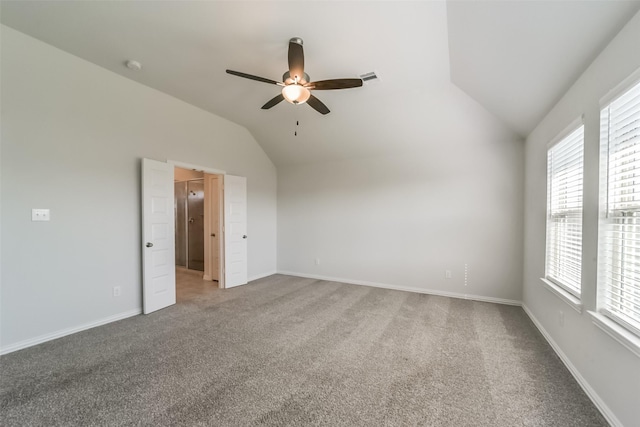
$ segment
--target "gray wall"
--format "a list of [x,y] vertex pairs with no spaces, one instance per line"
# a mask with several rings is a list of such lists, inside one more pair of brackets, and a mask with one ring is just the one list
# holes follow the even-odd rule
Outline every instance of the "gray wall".
[[[452,90],[448,100],[458,112],[459,122],[450,127],[449,134],[441,139],[428,139],[429,115],[425,110],[423,120],[398,126],[390,116],[387,124],[398,141],[387,141],[392,146],[403,146],[403,139],[420,141],[401,154],[336,162],[278,168],[278,266],[280,271],[301,275],[447,295],[472,295],[480,299],[517,302],[521,301],[524,167],[524,143],[464,93]],[[350,137],[359,138],[355,126]],[[445,270],[451,270],[451,279],[445,278]]]
[[[586,313],[579,315],[542,287],[539,278],[544,275],[546,184],[546,143],[583,112],[586,119],[583,283],[585,308],[595,309],[598,131],[599,99],[640,65],[640,18],[637,14],[529,137],[526,144],[525,208],[523,212],[523,146],[474,102],[459,103],[469,121],[448,140],[424,141],[425,147],[399,155],[283,168],[278,172],[278,270],[445,293],[477,295],[493,299],[524,300],[525,307],[567,359],[602,407],[623,425],[633,426],[638,416],[637,397],[640,393],[640,359],[594,326]],[[169,159],[215,168],[249,177],[249,277],[269,274],[276,269],[276,169],[248,132],[237,125],[107,71],[8,28],[2,27],[2,91],[1,224],[2,245],[0,347],[5,348],[131,313],[141,308],[140,209],[140,158]],[[53,221],[39,224],[30,221],[30,208],[51,208]],[[523,291],[521,287],[523,216],[525,238]],[[111,293],[114,285],[122,286],[123,296],[114,299]],[[557,312],[566,314],[563,328],[557,323]],[[468,264],[468,285],[464,286],[464,263]],[[451,280],[443,277],[446,269],[453,271]],[[419,129],[403,129],[415,136]]]
[[[173,160],[224,170],[229,173],[248,177],[248,228],[251,239],[248,244],[248,275],[252,277],[273,273],[276,269],[276,168],[246,129],[176,99],[127,79],[3,26],[2,31],[2,172],[2,293],[0,346],[4,349],[136,312],[141,302],[140,159]],[[31,208],[51,208],[51,222],[30,222]],[[122,286],[122,297],[112,297],[112,286]]]
[[[640,66],[640,14],[637,14],[598,57],[526,140],[525,259],[523,300],[525,307],[561,353],[587,389],[591,390],[591,396],[615,425],[635,426],[640,418],[640,358],[611,338],[595,326],[586,310],[596,310],[596,285],[599,153],[599,100]],[[547,144],[568,125],[582,114],[585,115],[585,155],[582,276],[582,296],[585,309],[581,315],[543,287],[540,279],[545,273],[546,181],[546,158]],[[564,327],[559,321],[559,312],[564,312]]]

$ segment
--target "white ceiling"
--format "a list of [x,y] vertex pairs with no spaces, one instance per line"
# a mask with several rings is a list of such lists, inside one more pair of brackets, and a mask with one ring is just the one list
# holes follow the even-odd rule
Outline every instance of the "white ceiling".
[[448,6],[450,61],[452,82],[476,99],[522,136],[528,135],[606,45],[640,8],[640,1],[539,1],[449,1]]
[[[406,150],[426,142],[455,138],[461,115],[475,103],[450,83],[454,82],[512,130],[525,136],[588,64],[640,7],[640,1],[584,1],[557,2],[452,2],[434,1],[412,2],[308,1],[286,2],[140,1],[87,2],[37,1],[2,2],[2,23],[117,73],[245,126],[277,166],[375,155]],[[305,105],[293,106],[284,102],[267,111],[259,108],[279,92],[278,87],[228,75],[227,68],[278,80],[287,69],[287,42],[294,35],[304,39],[306,72],[315,80],[352,77],[374,70],[381,80],[358,89],[314,93],[333,111],[324,117]],[[143,71],[133,72],[123,65],[128,58],[143,63]]]

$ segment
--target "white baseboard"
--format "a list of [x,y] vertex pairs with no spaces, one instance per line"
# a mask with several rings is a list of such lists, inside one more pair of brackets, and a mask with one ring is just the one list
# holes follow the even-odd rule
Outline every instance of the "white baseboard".
[[546,331],[542,325],[525,304],[521,304],[523,309],[559,357],[570,372],[587,395],[611,426],[616,427],[623,427],[623,425],[595,391],[553,339],[550,334]]
[[276,274],[278,273],[275,271],[270,271],[272,272],[263,273],[256,275],[252,276],[248,278],[248,282],[250,282],[266,277]]
[[387,289],[441,296],[470,300],[518,306],[522,305],[521,301],[498,298],[469,294],[465,294],[429,289],[400,286],[382,283],[357,280],[317,275],[312,275],[304,273],[285,271],[278,271],[278,274],[323,280],[364,286],[368,286]]
[[22,341],[5,347],[0,348],[0,355],[3,355],[46,342],[82,331],[130,317],[141,314],[142,310],[138,308],[101,319],[78,326],[58,331]]

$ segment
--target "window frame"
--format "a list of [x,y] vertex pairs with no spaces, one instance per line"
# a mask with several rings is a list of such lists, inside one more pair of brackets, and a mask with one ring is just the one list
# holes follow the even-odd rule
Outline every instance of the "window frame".
[[[597,313],[635,337],[640,339],[640,316],[637,321],[639,325],[632,324],[611,310],[609,297],[605,296],[611,287],[608,273],[610,269],[604,264],[614,251],[607,249],[612,227],[617,218],[634,217],[640,219],[640,200],[638,206],[615,209],[610,206],[610,145],[610,106],[640,86],[640,69],[639,69],[600,100],[600,174],[599,183],[600,187],[598,245],[598,268],[596,313],[592,314],[593,319]],[[601,327],[606,326],[611,330],[616,329],[606,325],[606,321],[600,319],[597,324]],[[632,271],[640,277],[640,267]],[[624,244],[616,247],[625,248]],[[636,214],[632,216],[626,215],[630,213]],[[621,331],[617,335],[625,335]],[[640,103],[637,109],[640,113]],[[637,341],[633,345],[637,347]],[[626,337],[625,342],[630,340]],[[634,316],[631,320],[636,320]]]
[[[545,254],[545,274],[542,280],[555,294],[560,296],[564,299],[573,307],[577,310],[581,312],[582,276],[582,237],[583,233],[582,229],[584,212],[584,124],[583,115],[573,121],[561,132],[547,144],[547,178],[546,211]],[[582,130],[582,137],[579,141],[580,157],[580,185],[581,196],[579,212],[580,220],[580,253],[578,279],[578,284],[579,288],[577,290],[550,274],[550,237],[552,232],[553,218],[552,206],[553,202],[552,198],[553,174],[550,170],[550,156],[554,148],[565,142],[579,130]],[[577,149],[576,146],[570,149]]]

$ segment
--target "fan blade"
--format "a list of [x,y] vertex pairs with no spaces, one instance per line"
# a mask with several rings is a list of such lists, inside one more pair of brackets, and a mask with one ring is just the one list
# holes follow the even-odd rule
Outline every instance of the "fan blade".
[[317,98],[313,95],[310,95],[310,97],[307,101],[307,105],[308,104],[314,109],[320,113],[324,115],[328,114],[330,111],[324,103],[323,103]]
[[298,38],[294,38],[290,40],[289,45],[288,55],[289,73],[290,77],[295,80],[297,76],[297,81],[305,83],[304,80],[305,77],[304,72],[304,55],[302,43],[302,40]]
[[260,108],[265,109],[269,109],[276,105],[282,101],[284,100],[284,98],[282,94],[280,94],[278,95],[269,101]]
[[343,79],[338,79],[328,80],[313,82],[304,85],[311,90],[322,90],[345,89],[359,87],[363,86],[363,81],[358,78],[347,78]]
[[232,70],[227,69],[226,72],[229,74],[249,79],[266,83],[278,85],[282,85],[282,83],[269,79],[257,76],[244,73]]

